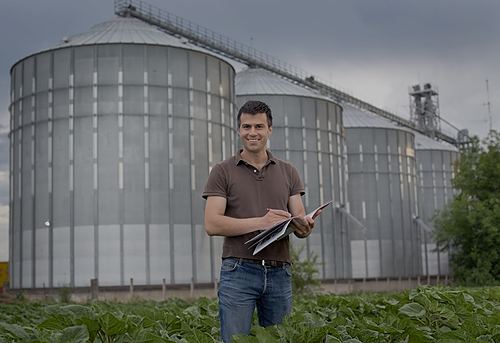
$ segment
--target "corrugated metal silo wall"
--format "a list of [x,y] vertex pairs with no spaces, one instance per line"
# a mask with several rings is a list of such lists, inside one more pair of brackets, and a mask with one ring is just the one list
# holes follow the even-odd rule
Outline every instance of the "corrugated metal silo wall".
[[[338,203],[345,202],[345,160],[343,146],[342,110],[339,105],[322,99],[288,95],[250,95],[246,94],[236,96],[238,107],[242,106],[247,100],[258,100],[266,102],[271,108],[273,113],[273,131],[268,143],[268,147],[275,156],[291,163],[297,168],[305,187],[304,204],[308,213],[326,201],[332,199]],[[345,250],[346,238],[342,230],[341,218],[333,205],[325,209],[321,215],[317,217],[315,227],[310,235],[305,241],[294,238],[292,242],[298,245],[306,243],[306,254],[314,253],[318,255],[318,262],[323,263],[319,266],[321,279],[343,278],[347,276],[347,269]]]
[[452,200],[457,191],[452,186],[452,180],[454,176],[453,164],[459,157],[459,151],[428,149],[416,149],[418,177],[419,218],[426,224],[426,228],[421,228],[422,236],[421,248],[422,250],[422,275],[445,275],[449,273],[448,256],[447,252],[435,252],[436,245],[432,240],[427,230],[432,228],[432,218],[436,211],[444,208],[447,203]]
[[359,128],[345,128],[348,168],[348,211],[366,227],[366,234],[357,225],[351,225],[348,230],[351,253],[352,277],[358,278],[411,276],[418,275],[420,268],[420,239],[412,217],[417,213],[416,174],[414,150],[415,146],[413,134],[403,130],[379,128]]
[[225,62],[208,54],[173,47],[125,44],[113,44],[75,47],[43,52],[21,60],[12,68],[11,131],[11,208],[10,221],[11,243],[11,288],[36,288],[66,285],[88,286],[92,278],[98,278],[100,285],[124,285],[134,278],[134,284],[160,284],[164,278],[167,283],[212,282],[218,275],[222,240],[209,238],[203,229],[204,203],[201,194],[211,166],[230,155],[235,150],[234,111],[234,68]]

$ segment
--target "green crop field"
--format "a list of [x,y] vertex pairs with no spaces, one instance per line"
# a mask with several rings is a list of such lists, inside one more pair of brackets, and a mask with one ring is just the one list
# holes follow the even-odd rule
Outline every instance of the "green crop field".
[[[283,324],[263,329],[254,324],[250,336],[241,335],[232,337],[234,342],[416,342],[500,342],[500,291],[499,287],[471,288],[455,288],[422,286],[409,291],[394,293],[371,293],[340,295],[331,294],[311,296],[296,296],[291,316],[286,317]],[[163,302],[143,301],[120,303],[98,301],[86,304],[14,301],[0,304],[0,342],[189,342],[219,342],[217,299],[200,298],[190,301],[175,299]]]

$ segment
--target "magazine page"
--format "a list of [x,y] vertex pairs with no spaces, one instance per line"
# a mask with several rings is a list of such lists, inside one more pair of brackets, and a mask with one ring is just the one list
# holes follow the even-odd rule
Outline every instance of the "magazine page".
[[[257,254],[259,252],[273,242],[281,239],[287,236],[294,231],[293,227],[289,225],[292,220],[299,217],[293,217],[286,220],[276,224],[270,228],[262,232],[258,235],[247,241],[245,244],[252,243],[249,247],[249,249],[256,246],[253,255]],[[309,217],[313,219],[320,213],[320,211],[332,203],[333,200],[330,200],[319,207],[313,211],[307,214],[306,217]]]

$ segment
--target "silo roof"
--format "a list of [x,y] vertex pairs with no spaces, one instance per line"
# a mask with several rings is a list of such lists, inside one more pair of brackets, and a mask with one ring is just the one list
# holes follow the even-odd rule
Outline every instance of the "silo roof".
[[387,120],[376,115],[346,104],[342,104],[343,110],[343,123],[345,128],[378,128],[395,129],[407,131],[413,133],[415,137],[415,150],[441,150],[458,151],[457,148],[447,143],[435,140],[421,133],[408,128],[399,126]]
[[435,140],[427,136],[417,132],[415,132],[415,150],[443,150],[450,151],[459,152],[458,148],[445,142]]
[[334,100],[318,94],[311,90],[293,83],[267,70],[256,68],[249,68],[236,74],[235,79],[235,87],[236,95],[256,94],[269,95],[288,95],[319,98],[332,102],[334,102]]
[[381,128],[402,130],[406,131],[410,131],[409,129],[399,126],[389,121],[374,114],[347,104],[343,103],[341,105],[343,108],[343,123],[345,128]]
[[116,18],[94,26],[89,30],[73,36],[65,37],[57,44],[39,51],[40,52],[76,46],[103,44],[142,44],[180,47],[192,50],[201,51],[205,53],[209,53],[208,51],[197,47],[187,42],[187,40],[178,38],[170,35],[138,19],[130,17],[116,17]]

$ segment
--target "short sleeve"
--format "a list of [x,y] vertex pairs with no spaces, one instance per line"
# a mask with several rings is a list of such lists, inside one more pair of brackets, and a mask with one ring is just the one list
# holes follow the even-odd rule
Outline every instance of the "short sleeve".
[[290,195],[291,196],[298,194],[302,196],[305,194],[305,190],[299,174],[297,170],[294,166],[290,164],[291,168],[291,183],[292,185]]
[[205,199],[210,196],[219,196],[223,197],[227,199],[228,196],[227,191],[228,186],[227,178],[227,174],[220,164],[216,164],[212,169],[207,180],[202,196]]

